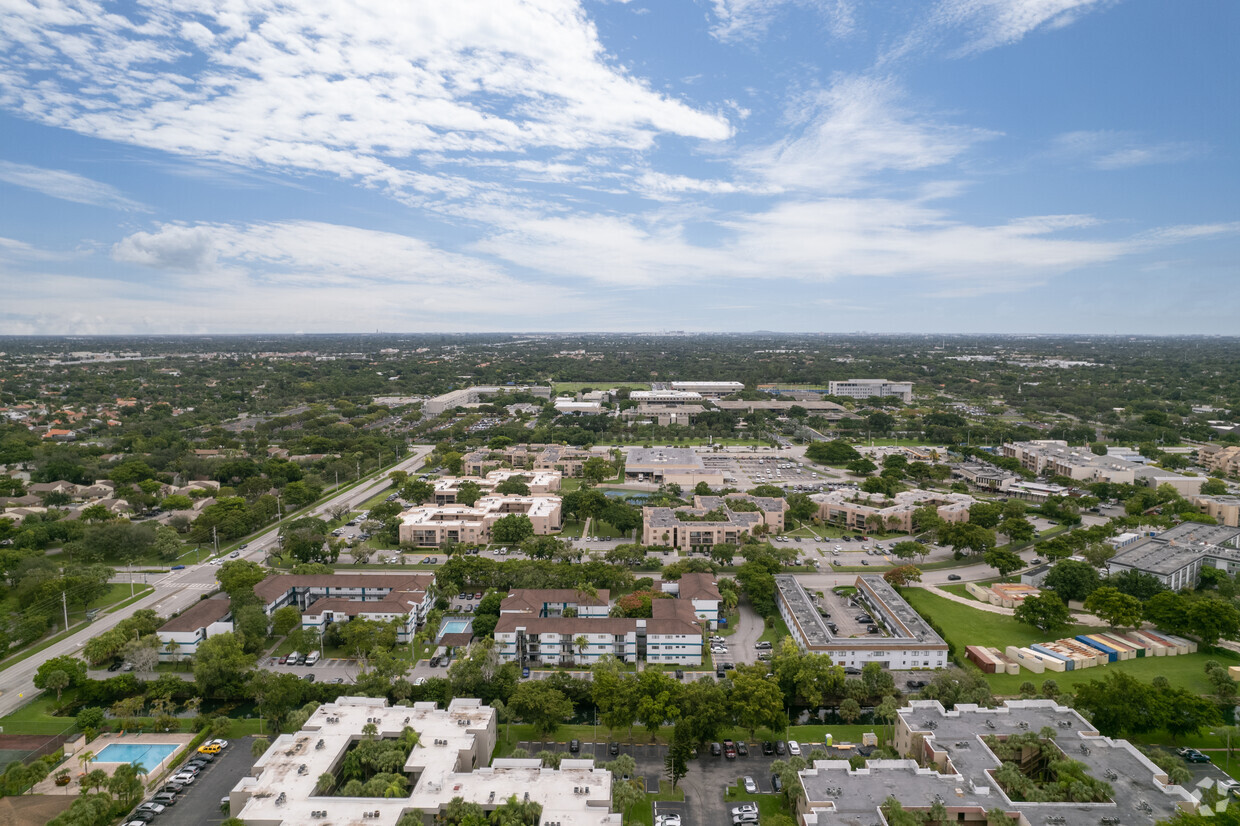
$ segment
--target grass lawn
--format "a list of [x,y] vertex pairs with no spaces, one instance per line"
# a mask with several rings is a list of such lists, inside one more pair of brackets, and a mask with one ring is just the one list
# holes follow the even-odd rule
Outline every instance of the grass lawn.
[[[1043,633],[1010,617],[974,609],[916,588],[904,591],[905,598],[921,615],[931,617],[960,651],[967,645],[993,646],[1003,650],[1009,645],[1021,646],[1098,631],[1097,627],[1076,625],[1054,635]],[[1240,655],[1224,650],[1207,653],[1200,652],[1184,656],[1140,658],[1072,672],[1046,672],[1039,674],[1023,671],[1018,675],[986,675],[993,691],[1004,696],[1018,694],[1020,684],[1026,681],[1039,685],[1044,679],[1053,679],[1062,690],[1096,679],[1104,679],[1109,669],[1120,669],[1145,683],[1157,676],[1165,676],[1173,687],[1181,687],[1199,694],[1211,693],[1212,689],[1205,677],[1204,668],[1206,662],[1214,658],[1225,666],[1240,664]]]
[[584,527],[584,522],[577,520],[564,520],[561,531],[559,535],[562,538],[578,538],[582,535],[582,531]]
[[768,621],[764,630],[759,639],[760,642],[771,642],[773,647],[778,646],[779,642],[785,637],[790,636],[790,632],[781,616],[775,616],[773,625]]
[[779,815],[794,817],[786,797],[783,793],[775,794],[768,793],[750,794],[745,791],[742,780],[725,788],[724,801],[754,800],[757,804],[760,822],[764,822],[769,818]]

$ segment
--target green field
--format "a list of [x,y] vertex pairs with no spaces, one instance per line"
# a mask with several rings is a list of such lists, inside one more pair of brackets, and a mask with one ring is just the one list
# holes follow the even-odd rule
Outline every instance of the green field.
[[[945,599],[918,588],[911,588],[904,591],[905,598],[919,613],[934,620],[960,652],[969,644],[996,647],[1002,651],[1009,645],[1022,646],[1097,631],[1098,627],[1076,625],[1054,635],[1043,633],[1008,616],[983,611]],[[1205,676],[1204,664],[1212,659],[1226,665],[1240,664],[1240,656],[1224,650],[1174,657],[1140,658],[1072,672],[1046,672],[1037,675],[1024,670],[1018,675],[986,675],[993,692],[1005,696],[1018,694],[1021,683],[1028,681],[1038,685],[1045,679],[1053,679],[1062,690],[1091,680],[1104,678],[1109,669],[1120,669],[1145,683],[1157,676],[1165,676],[1173,687],[1181,687],[1198,694],[1208,694],[1213,690]]]

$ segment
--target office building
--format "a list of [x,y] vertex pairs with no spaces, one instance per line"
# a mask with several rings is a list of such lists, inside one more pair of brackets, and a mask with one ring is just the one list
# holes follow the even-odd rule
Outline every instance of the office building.
[[[521,393],[533,395],[545,399],[551,399],[551,388],[543,386],[506,385],[504,386],[477,386],[455,390],[427,400],[423,403],[423,411],[431,416],[437,416],[456,407],[466,407],[477,406],[497,395],[509,393]],[[503,400],[495,400],[501,404]]]
[[1194,522],[1183,522],[1154,536],[1144,536],[1129,542],[1107,563],[1107,570],[1113,574],[1128,570],[1135,570],[1155,577],[1167,588],[1175,590],[1196,587],[1202,567],[1211,567],[1224,570],[1233,577],[1240,572],[1240,528],[1218,525],[1212,526]]
[[1213,518],[1221,525],[1232,527],[1240,527],[1240,497],[1227,495],[1209,496],[1199,494],[1188,497],[1190,501],[1207,515]]
[[833,396],[863,399],[874,397],[898,397],[906,404],[912,402],[913,386],[911,382],[891,382],[884,379],[852,379],[844,381],[831,381],[828,385],[828,394]]
[[702,481],[712,488],[724,486],[724,475],[721,469],[706,467],[702,458],[692,448],[657,447],[653,448],[631,448],[626,455],[625,474],[627,479],[641,481],[649,481],[664,484],[679,484],[683,490],[690,490]]
[[735,381],[672,381],[669,388],[676,391],[695,392],[706,398],[716,398],[741,392],[744,388],[744,383]]
[[652,390],[648,391],[630,391],[629,399],[640,404],[670,405],[701,404],[705,397],[701,393],[692,391],[670,390]]
[[510,479],[520,477],[529,489],[530,495],[537,496],[554,495],[560,490],[561,476],[558,472],[550,471],[526,472],[513,470],[499,469],[488,472],[484,478],[456,477],[443,477],[435,479],[434,484],[435,505],[456,504],[458,494],[462,485],[468,483],[475,485],[486,495],[491,495],[497,486]]

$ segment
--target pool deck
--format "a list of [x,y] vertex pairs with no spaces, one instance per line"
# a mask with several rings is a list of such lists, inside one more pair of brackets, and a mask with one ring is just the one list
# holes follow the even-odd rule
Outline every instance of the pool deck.
[[[168,733],[134,734],[124,734],[106,733],[100,735],[84,748],[97,754],[112,744],[134,745],[147,744],[175,744],[178,748],[156,766],[145,766],[148,772],[148,779],[159,777],[170,761],[187,745],[192,741],[194,734],[170,732]],[[121,763],[92,761],[87,768],[78,760],[79,755],[73,754],[68,757],[61,767],[70,769],[73,780],[68,786],[56,787],[54,780],[54,773],[34,787],[31,791],[36,794],[65,795],[81,795],[81,789],[77,781],[87,771],[100,769],[111,775]]]

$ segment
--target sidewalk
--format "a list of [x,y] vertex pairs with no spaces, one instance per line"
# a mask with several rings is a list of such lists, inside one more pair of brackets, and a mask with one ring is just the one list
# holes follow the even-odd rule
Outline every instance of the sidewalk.
[[[997,606],[970,598],[960,596],[950,592],[940,589],[937,585],[917,583],[912,586],[924,589],[936,595],[957,603],[979,610],[1011,617],[1014,616],[1014,609]],[[1085,613],[1072,613],[1073,621],[1081,624],[1106,627],[1106,622],[1093,615]]]

